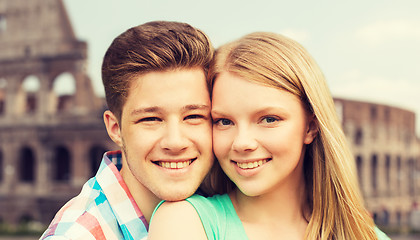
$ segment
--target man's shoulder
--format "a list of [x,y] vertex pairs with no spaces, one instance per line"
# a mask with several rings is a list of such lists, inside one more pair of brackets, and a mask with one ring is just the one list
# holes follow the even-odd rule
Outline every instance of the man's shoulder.
[[41,239],[65,239],[69,238],[74,239],[96,239],[113,228],[118,228],[116,219],[106,197],[100,189],[93,187],[95,184],[95,180],[91,179],[84,185],[80,194],[69,201],[59,210]]
[[104,159],[96,175],[85,183],[80,194],[69,201],[58,211],[55,217],[41,239],[119,239],[130,238],[141,239],[147,235],[147,231],[148,225],[143,215],[130,194],[128,189],[123,181],[120,177],[117,169],[114,165],[108,158]]

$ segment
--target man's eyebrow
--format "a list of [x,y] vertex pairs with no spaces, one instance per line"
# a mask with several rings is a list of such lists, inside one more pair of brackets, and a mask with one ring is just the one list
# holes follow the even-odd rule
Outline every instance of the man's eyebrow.
[[[147,113],[158,113],[163,112],[162,108],[157,106],[153,106],[151,107],[140,108],[134,109],[131,113],[131,115],[135,115]],[[183,111],[200,110],[209,110],[210,108],[210,106],[205,104],[191,104],[182,107]]]
[[152,113],[161,112],[161,109],[159,107],[155,106],[151,107],[150,107],[134,109],[131,113],[131,115],[135,115],[145,113]]

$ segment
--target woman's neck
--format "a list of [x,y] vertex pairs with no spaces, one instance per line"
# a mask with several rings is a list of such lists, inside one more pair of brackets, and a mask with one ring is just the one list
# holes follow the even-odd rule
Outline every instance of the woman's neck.
[[249,239],[271,239],[280,237],[286,239],[303,239],[304,234],[308,223],[309,215],[307,204],[307,197],[305,191],[305,185],[303,180],[296,185],[292,186],[287,184],[274,190],[259,196],[245,196],[238,188],[229,195],[237,213],[243,224]]

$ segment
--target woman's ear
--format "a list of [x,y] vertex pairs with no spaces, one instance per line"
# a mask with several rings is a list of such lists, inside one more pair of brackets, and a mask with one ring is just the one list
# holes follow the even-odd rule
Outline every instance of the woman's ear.
[[318,122],[316,119],[314,114],[312,114],[308,116],[308,118],[307,129],[304,141],[304,143],[308,145],[309,144],[314,140],[318,133]]
[[122,142],[121,131],[119,123],[117,118],[110,110],[106,110],[103,115],[104,122],[109,136],[119,147],[122,147]]

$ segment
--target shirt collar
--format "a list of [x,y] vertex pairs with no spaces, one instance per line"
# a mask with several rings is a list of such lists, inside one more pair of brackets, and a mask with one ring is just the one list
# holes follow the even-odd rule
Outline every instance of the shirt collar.
[[[123,235],[129,234],[131,236],[137,236],[136,233],[146,231],[148,230],[148,224],[144,216],[137,205],[119,171],[122,166],[122,155],[121,151],[112,151],[105,153],[96,177],[97,180],[109,202],[120,225],[120,226],[125,225],[122,231],[126,228],[127,233]],[[137,221],[143,224],[136,224]],[[141,229],[140,225],[145,229]]]

